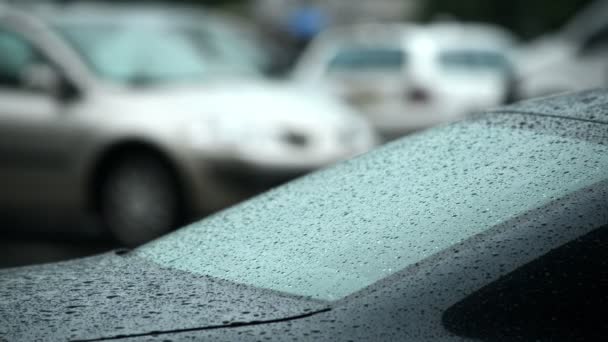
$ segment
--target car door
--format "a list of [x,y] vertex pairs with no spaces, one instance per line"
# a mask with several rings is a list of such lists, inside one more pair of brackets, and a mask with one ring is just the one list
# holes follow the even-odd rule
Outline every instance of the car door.
[[58,74],[56,80],[61,78],[59,64],[46,57],[44,49],[40,48],[36,41],[25,34],[11,28],[0,26],[0,190],[0,210],[1,214],[27,212],[29,216],[65,209],[72,204],[77,182],[71,176],[71,170],[83,132],[79,129],[73,117],[70,113],[77,104],[73,101],[58,97],[59,81],[56,90],[39,86],[48,83]]

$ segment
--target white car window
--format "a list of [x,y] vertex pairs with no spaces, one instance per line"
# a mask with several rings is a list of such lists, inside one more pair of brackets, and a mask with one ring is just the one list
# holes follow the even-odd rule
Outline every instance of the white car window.
[[406,61],[406,55],[402,50],[393,48],[352,47],[342,49],[329,61],[328,72],[339,72],[343,71],[352,72],[379,71],[393,71],[402,69]]
[[439,62],[442,67],[449,70],[476,71],[489,71],[506,72],[509,68],[509,64],[507,58],[503,55],[497,52],[492,51],[457,49],[443,51],[439,55]]
[[90,25],[81,24],[79,25],[65,25],[58,28],[63,35],[85,59],[96,73],[103,78],[122,83],[135,84],[145,84],[161,82],[199,81],[218,76],[255,75],[254,68],[236,64],[223,53],[215,48],[210,42],[206,41],[209,37],[195,27],[182,27],[150,26]]

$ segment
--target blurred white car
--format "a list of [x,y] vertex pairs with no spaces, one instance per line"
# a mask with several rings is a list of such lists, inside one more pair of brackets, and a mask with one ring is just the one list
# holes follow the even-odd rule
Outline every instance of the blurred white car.
[[125,244],[137,244],[162,234],[186,219],[216,210],[252,194],[247,184],[263,183],[264,189],[304,173],[367,151],[376,144],[375,133],[365,119],[338,101],[319,92],[305,91],[293,85],[269,82],[257,76],[255,68],[225,50],[227,35],[218,35],[204,25],[204,17],[192,11],[168,12],[148,8],[85,4],[47,8],[34,14],[10,8],[0,8],[0,190],[0,213],[46,220],[92,214],[99,216],[114,235]]
[[582,11],[574,16],[570,22],[559,31],[540,38],[522,47],[516,55],[515,62],[517,77],[516,97],[521,98],[529,98],[569,91],[574,91],[608,86],[608,1],[600,0],[594,2]]
[[496,27],[478,24],[438,23],[426,26],[369,24],[331,30],[320,35],[300,60],[293,73],[293,79],[303,83],[328,86],[327,90],[342,97],[366,113],[372,122],[384,136],[389,138],[444,122],[460,118],[470,113],[502,103],[508,95],[511,76],[509,52],[514,40],[510,34]]
[[523,99],[553,94],[562,92],[604,87],[608,85],[608,0],[597,0],[573,17],[568,24],[559,31],[540,38],[522,47],[516,55],[515,62],[517,77],[516,96]]

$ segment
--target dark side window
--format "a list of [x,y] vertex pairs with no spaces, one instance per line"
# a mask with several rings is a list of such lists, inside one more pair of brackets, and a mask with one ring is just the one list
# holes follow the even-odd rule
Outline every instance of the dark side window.
[[578,239],[560,247],[488,285],[448,309],[443,316],[443,323],[448,330],[461,336],[489,341],[554,341],[601,340],[608,336],[608,325],[606,321],[608,314],[608,226],[604,226]]

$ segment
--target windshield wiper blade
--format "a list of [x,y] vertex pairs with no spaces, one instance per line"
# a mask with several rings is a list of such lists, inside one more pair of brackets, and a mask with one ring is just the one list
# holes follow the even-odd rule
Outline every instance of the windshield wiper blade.
[[304,314],[269,320],[257,320],[242,322],[236,321],[229,324],[212,325],[201,327],[188,328],[165,330],[153,331],[141,333],[125,334],[87,339],[75,339],[69,341],[73,342],[88,342],[107,341],[111,340],[131,338],[172,334],[200,331],[219,329],[234,328],[241,327],[284,322],[293,320],[305,318],[318,314],[331,311],[330,307],[313,311]]

